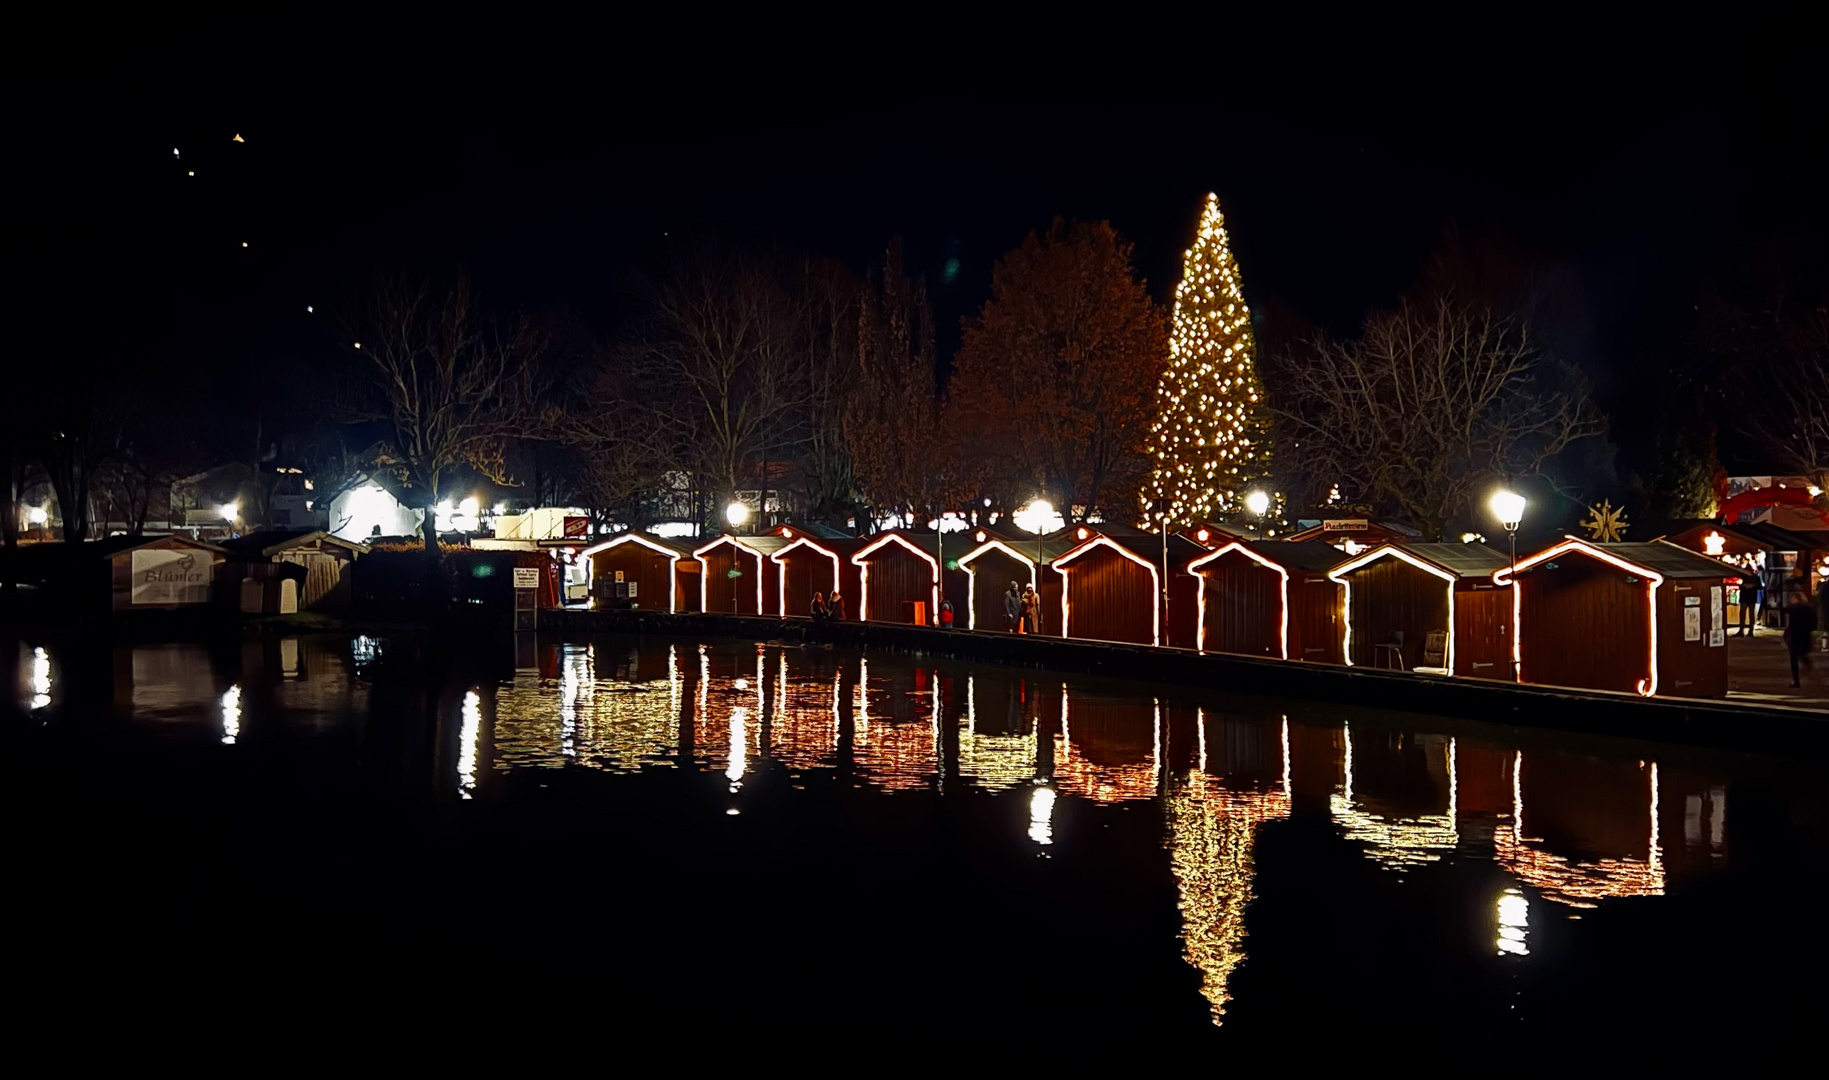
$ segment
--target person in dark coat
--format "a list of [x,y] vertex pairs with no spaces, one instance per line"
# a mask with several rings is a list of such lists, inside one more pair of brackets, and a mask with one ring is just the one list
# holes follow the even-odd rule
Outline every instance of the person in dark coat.
[[835,589],[828,603],[828,618],[841,621],[846,619],[845,601],[841,593]]
[[1762,576],[1758,570],[1749,572],[1742,580],[1739,590],[1739,627],[1734,636],[1754,636],[1757,625],[1757,614],[1764,588]]
[[954,611],[949,599],[943,598],[940,603],[940,608],[938,614],[938,621],[941,629],[952,629],[954,625]]
[[1810,655],[1817,623],[1816,611],[1810,603],[1801,599],[1786,607],[1787,618],[1784,633],[1789,655],[1793,687],[1800,687],[1800,665],[1805,670],[1810,670],[1812,666]]
[[819,592],[815,592],[812,597],[810,615],[816,621],[825,621],[830,615],[823,594]]
[[1021,596],[1017,582],[1012,581],[1008,591],[1004,596],[1004,610],[1007,632],[1018,632],[1021,612]]
[[1023,630],[1025,634],[1040,634],[1040,598],[1031,586],[1026,586],[1020,600],[1020,607]]

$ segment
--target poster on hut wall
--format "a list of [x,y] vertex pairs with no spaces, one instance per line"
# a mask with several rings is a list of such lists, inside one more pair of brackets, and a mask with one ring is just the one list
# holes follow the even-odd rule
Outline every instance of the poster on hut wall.
[[1710,647],[1724,647],[1725,639],[1724,612],[1724,589],[1718,585],[1710,588],[1711,626],[1709,640]]
[[1683,608],[1684,632],[1684,641],[1689,642],[1701,640],[1701,610],[1699,606]]
[[138,605],[204,604],[209,601],[213,564],[206,554],[186,550],[152,549],[132,551],[131,604]]

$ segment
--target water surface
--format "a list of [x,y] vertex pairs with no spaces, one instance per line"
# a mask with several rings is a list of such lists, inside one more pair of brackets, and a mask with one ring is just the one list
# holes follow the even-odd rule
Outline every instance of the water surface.
[[323,1025],[321,1010],[387,1016],[468,1006],[465,1015],[700,1048],[948,1045],[1069,1056],[1075,1047],[1201,1048],[1299,1059],[1470,1045],[1503,1053],[1497,1071],[1609,1046],[1638,1060],[1773,1053],[1813,1031],[1820,991],[1824,776],[1820,763],[1594,738],[885,653],[677,639],[607,637],[571,643],[525,640],[494,655],[453,659],[370,638],[263,640],[219,646],[6,644],[0,657],[17,656],[12,790],[25,976],[45,994],[91,994],[99,978],[140,1017],[254,1009],[269,1026]]

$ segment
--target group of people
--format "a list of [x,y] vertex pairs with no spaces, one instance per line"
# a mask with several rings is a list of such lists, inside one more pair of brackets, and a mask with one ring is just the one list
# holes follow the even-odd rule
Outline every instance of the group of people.
[[1010,632],[1021,634],[1040,634],[1040,598],[1032,585],[1020,587],[1017,582],[1012,581],[1004,599],[1006,629]]
[[834,589],[829,602],[822,592],[815,592],[811,600],[810,615],[815,621],[844,620],[846,608],[844,597],[840,591]]

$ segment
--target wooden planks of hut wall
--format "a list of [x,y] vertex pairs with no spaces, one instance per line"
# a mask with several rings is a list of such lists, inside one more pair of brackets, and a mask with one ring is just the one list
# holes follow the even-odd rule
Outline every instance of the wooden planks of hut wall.
[[1395,630],[1404,632],[1402,653],[1406,669],[1421,665],[1428,631],[1448,629],[1447,581],[1397,558],[1382,558],[1349,574],[1352,663],[1374,667],[1374,646],[1387,642]]
[[1067,636],[1084,639],[1149,644],[1155,640],[1155,603],[1156,579],[1150,570],[1108,548],[1098,546],[1071,560],[1062,572],[1070,576]]
[[669,557],[638,543],[629,542],[616,545],[592,555],[592,590],[598,597],[608,599],[617,597],[616,574],[621,571],[624,582],[636,584],[636,596],[632,602],[643,609],[669,611],[673,584]]
[[[1678,578],[1667,582],[1659,589],[1659,695],[1712,698],[1724,697],[1727,690],[1727,650],[1724,646],[1712,647],[1709,642],[1711,623],[1711,589],[1723,588],[1723,579]],[[1684,609],[1689,606],[1699,607],[1701,614],[1701,635],[1697,641],[1685,641]]]
[[1513,681],[1510,628],[1513,613],[1510,589],[1481,583],[1478,579],[1463,580],[1455,594],[1455,675]]
[[1205,614],[1205,648],[1209,651],[1276,657],[1281,657],[1280,635],[1282,579],[1279,573],[1234,550],[1202,568],[1207,580]]
[[1289,660],[1341,664],[1342,616],[1341,588],[1323,573],[1291,570],[1288,590],[1289,616]]
[[[895,543],[885,545],[867,557],[868,616],[872,621],[905,622],[903,606],[906,601],[920,601],[930,609],[934,606],[933,593],[934,578],[932,564]],[[854,619],[861,615],[857,605],[853,601],[847,614]]]
[[1645,581],[1630,585],[1621,571],[1585,557],[1564,558],[1555,570],[1540,570],[1522,575],[1519,616],[1525,632],[1521,650],[1521,679],[1529,683],[1632,692],[1647,674],[1649,618]]

